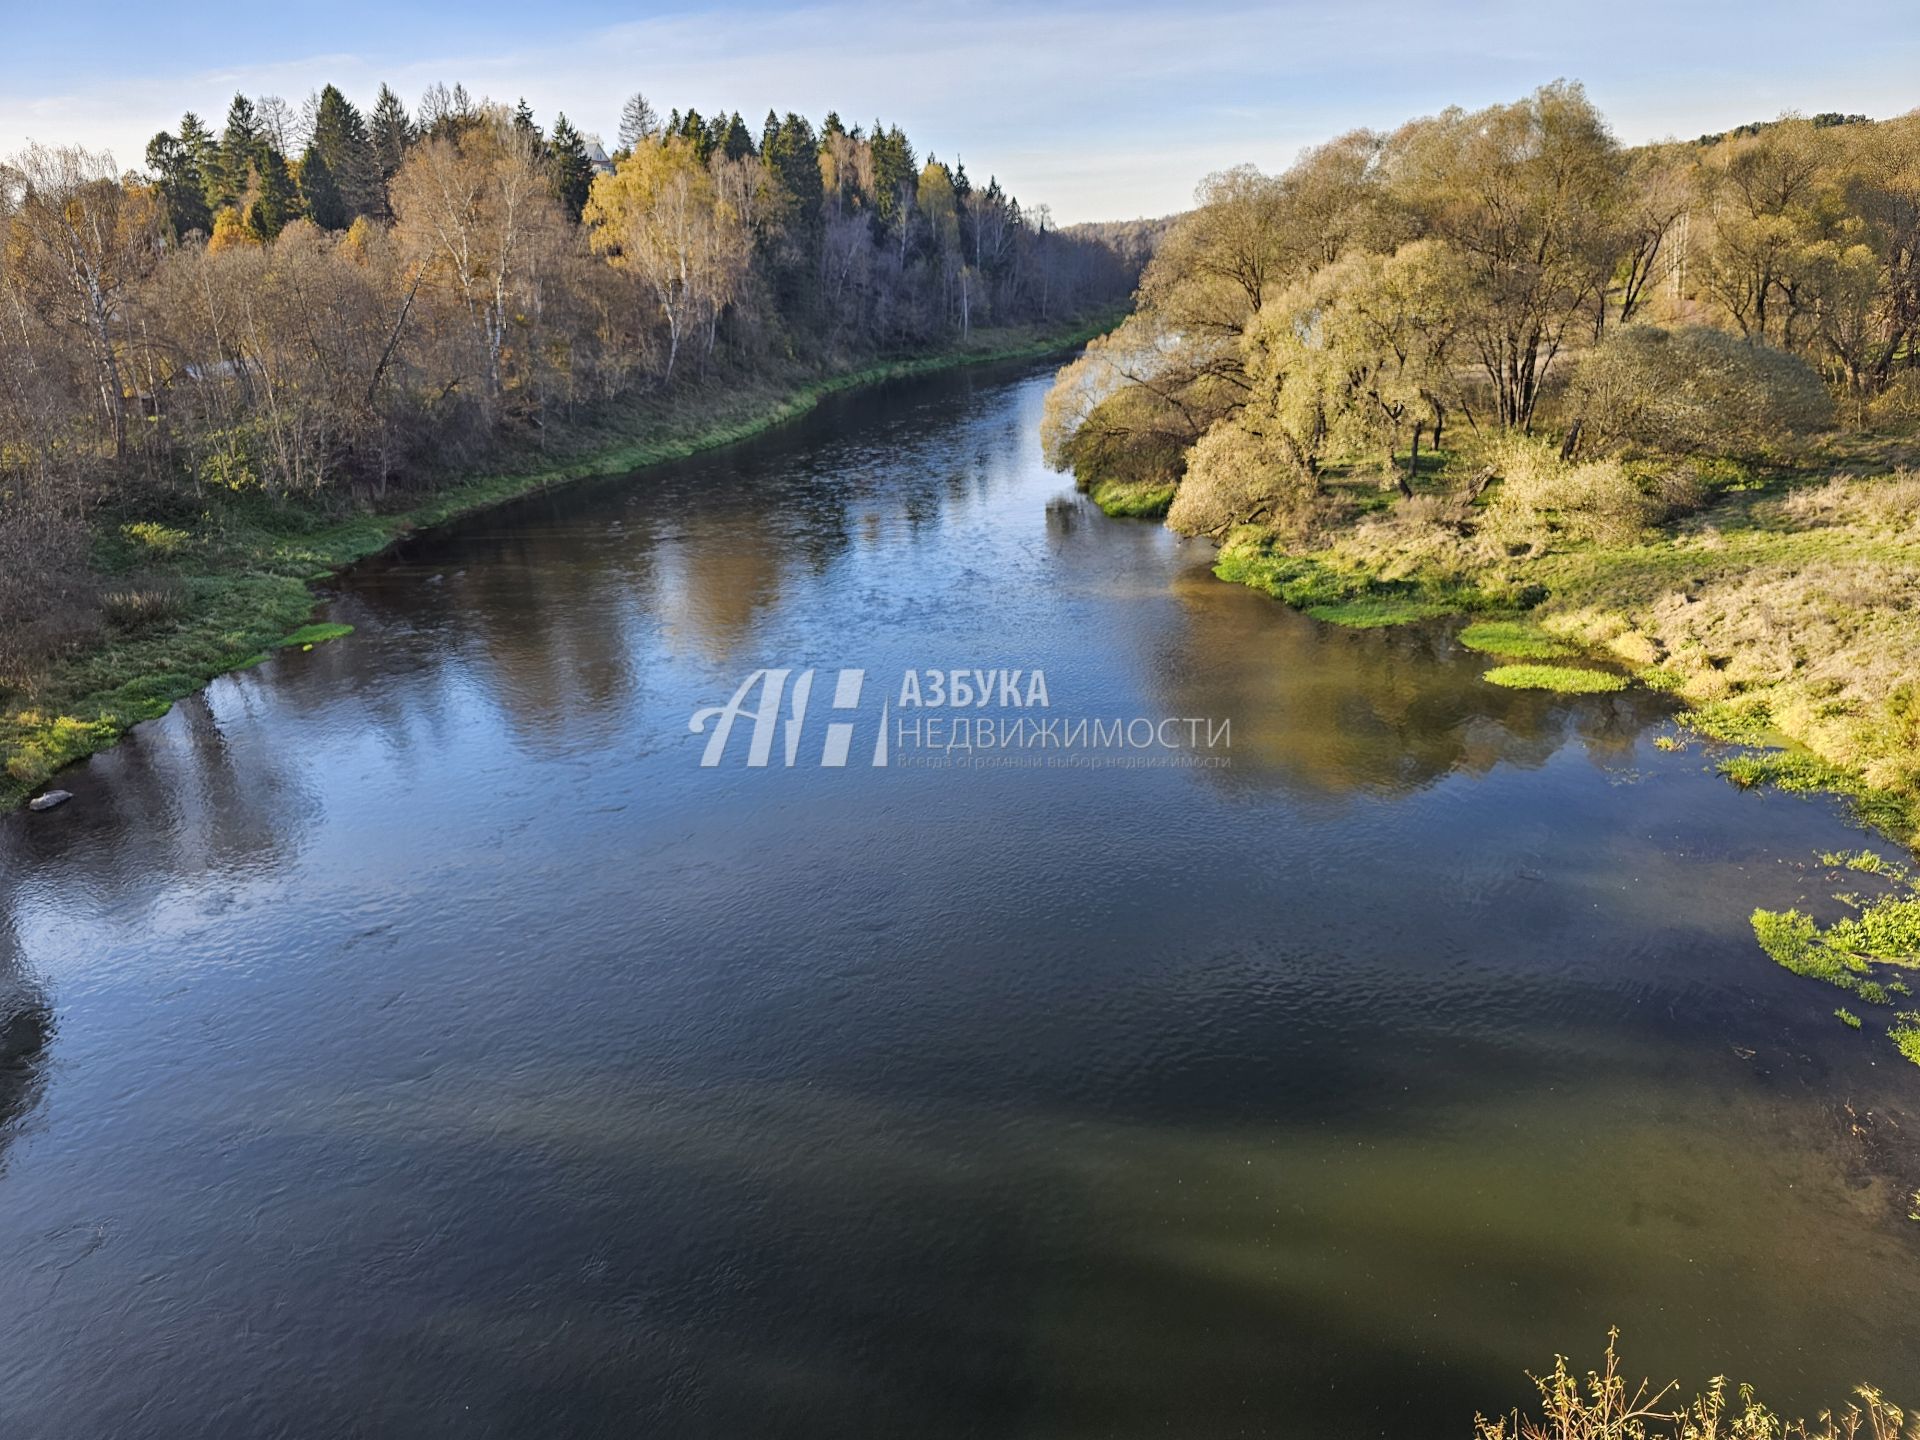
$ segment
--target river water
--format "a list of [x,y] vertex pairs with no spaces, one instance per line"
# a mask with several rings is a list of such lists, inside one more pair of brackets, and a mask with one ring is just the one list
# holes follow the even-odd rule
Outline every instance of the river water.
[[[1778,970],[1752,942],[1751,908],[1824,901],[1813,853],[1862,841],[1824,801],[1736,792],[1698,754],[1657,750],[1667,712],[1649,695],[1564,699],[1496,690],[1446,630],[1332,630],[1209,575],[1206,548],[1096,513],[1039,460],[1044,366],[953,373],[840,398],[801,423],[673,467],[539,496],[418,538],[342,579],[326,612],[355,634],[223,680],[61,781],[79,798],[56,813],[0,817],[0,1431],[27,1438],[239,1435],[1464,1436],[1560,1350],[1590,1362],[1617,1323],[1632,1369],[1755,1377],[1777,1404],[1814,1408],[1867,1379],[1920,1396],[1920,1227],[1904,1219],[1920,1116],[1920,1071],[1831,1018],[1836,993]],[[1021,749],[939,766],[902,726],[959,712],[899,708],[902,672],[1042,669],[1048,707],[975,709],[997,720],[1203,718],[1198,751]],[[817,672],[794,764],[748,765],[749,715],[710,769],[689,720],[764,667]],[[853,726],[849,764],[818,763],[835,715]],[[859,703],[833,710],[840,670],[864,670]],[[890,763],[871,763],[888,706]]]

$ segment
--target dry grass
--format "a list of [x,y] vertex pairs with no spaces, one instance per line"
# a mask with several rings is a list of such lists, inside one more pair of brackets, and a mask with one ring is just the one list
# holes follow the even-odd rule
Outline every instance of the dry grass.
[[[1269,540],[1296,558],[1284,563],[1350,576],[1348,590],[1364,594],[1367,579],[1424,595],[1447,594],[1518,606],[1544,635],[1621,658],[1695,706],[1711,706],[1751,734],[1788,739],[1899,802],[1875,815],[1907,840],[1920,831],[1920,473],[1888,465],[1900,446],[1853,437],[1830,454],[1825,472],[1733,477],[1716,502],[1701,511],[1698,474],[1633,473],[1612,461],[1561,467],[1533,441],[1510,442],[1506,479],[1476,509],[1459,493],[1423,494],[1322,534],[1308,546]],[[1879,474],[1855,473],[1878,461]],[[1905,808],[1906,822],[1885,819]]]

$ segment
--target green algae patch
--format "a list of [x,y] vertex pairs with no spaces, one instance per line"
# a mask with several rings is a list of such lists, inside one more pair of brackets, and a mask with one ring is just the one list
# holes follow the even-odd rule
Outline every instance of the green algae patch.
[[1485,672],[1483,678],[1490,683],[1510,689],[1537,690],[1563,694],[1596,694],[1624,691],[1629,683],[1626,677],[1609,671],[1542,664],[1515,664],[1495,667]]
[[[1911,994],[1911,986],[1894,972],[1920,968],[1920,882],[1904,867],[1867,852],[1843,853],[1821,855],[1823,865],[1870,875],[1890,882],[1886,892],[1869,898],[1843,893],[1834,897],[1856,912],[1825,926],[1796,909],[1754,911],[1750,921],[1761,948],[1778,964],[1796,975],[1825,982],[1875,1006],[1893,1005],[1896,997]],[[1904,1057],[1920,1065],[1920,1012],[1901,1012],[1887,1028],[1887,1036]],[[1862,1028],[1863,1021],[1844,1006],[1834,1014],[1852,1028]]]
[[1118,518],[1161,518],[1166,514],[1175,493],[1175,485],[1146,481],[1102,480],[1094,483],[1088,491],[1089,497],[1107,516]]
[[[1916,1065],[1920,1065],[1920,1012],[1903,1012],[1895,1025],[1889,1028],[1888,1035],[1902,1056]],[[1920,1210],[1920,1192],[1915,1192],[1915,1206]],[[1908,1218],[1920,1218],[1919,1213]]]
[[334,623],[314,623],[302,626],[277,641],[277,648],[288,648],[299,647],[308,648],[342,638],[354,632],[353,625]]
[[1477,622],[1466,627],[1457,637],[1461,645],[1472,651],[1525,660],[1544,660],[1564,658],[1576,653],[1574,647],[1534,626],[1519,621],[1498,620]]

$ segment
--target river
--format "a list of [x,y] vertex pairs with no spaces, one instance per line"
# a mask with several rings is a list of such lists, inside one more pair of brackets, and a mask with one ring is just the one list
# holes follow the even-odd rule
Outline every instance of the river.
[[[762,438],[644,474],[546,493],[415,538],[340,579],[323,614],[356,632],[224,679],[60,780],[76,801],[0,821],[0,1427],[18,1437],[392,1435],[1464,1437],[1560,1350],[1591,1363],[1617,1323],[1630,1369],[1753,1377],[1778,1406],[1835,1404],[1862,1379],[1920,1395],[1920,1225],[1907,1222],[1920,1071],[1831,1017],[1838,993],[1780,971],[1753,943],[1750,910],[1825,900],[1814,852],[1862,843],[1828,801],[1735,791],[1697,750],[1664,752],[1668,707],[1646,693],[1566,699],[1492,688],[1442,625],[1365,633],[1328,628],[1209,574],[1206,547],[1098,513],[1041,463],[1036,430],[1049,370],[1013,364],[849,394]],[[816,672],[794,763],[747,764],[751,714],[703,767],[720,707],[761,667]],[[900,706],[904,671],[1021,670],[1016,692],[966,712]],[[1075,720],[1200,720],[1177,746],[1057,747]],[[924,744],[979,716],[1013,725],[1005,749],[931,753]],[[845,766],[819,763],[835,716],[853,727]]]

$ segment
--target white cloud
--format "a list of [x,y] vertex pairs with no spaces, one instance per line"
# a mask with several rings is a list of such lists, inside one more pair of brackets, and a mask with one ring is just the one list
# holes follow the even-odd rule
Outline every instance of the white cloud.
[[[367,52],[267,56],[199,71],[118,76],[56,93],[0,95],[0,150],[30,137],[112,149],[123,165],[138,164],[147,138],[191,108],[216,125],[235,89],[297,100],[327,80],[367,103],[383,79],[412,101],[429,82],[447,80],[506,101],[525,96],[545,120],[561,109],[582,129],[610,133],[624,95],[640,87],[661,107],[740,108],[755,123],[768,106],[820,116],[837,106],[848,123],[900,122],[921,148],[964,157],[978,178],[992,171],[1028,203],[1048,202],[1061,220],[1160,213],[1184,206],[1202,173],[1244,160],[1283,166],[1301,146],[1359,124],[1385,126],[1451,102],[1481,105],[1562,75],[1583,76],[1625,139],[1694,133],[1800,106],[1890,113],[1910,107],[1920,27],[1900,0],[1869,0],[1841,28],[1787,0],[1750,0],[1733,21],[1731,5],[1624,0],[1612,6],[1496,0],[1441,7],[1404,0],[1247,4],[1196,11],[997,3],[966,8],[831,0],[772,13],[723,8],[658,16],[527,46],[515,35],[404,61]],[[1877,36],[1865,54],[1839,34]]]

